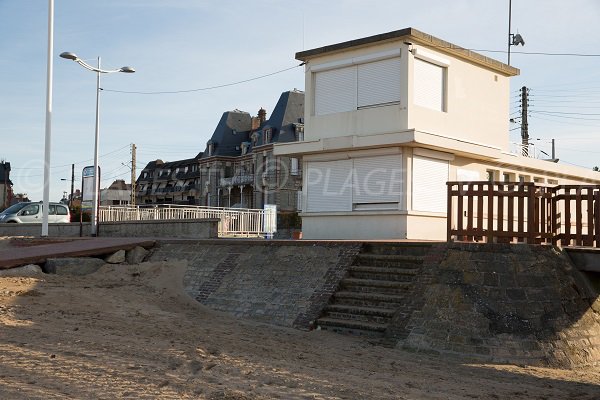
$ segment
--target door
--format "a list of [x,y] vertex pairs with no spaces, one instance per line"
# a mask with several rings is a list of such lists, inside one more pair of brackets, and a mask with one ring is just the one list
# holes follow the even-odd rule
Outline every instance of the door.
[[19,213],[19,218],[21,222],[26,223],[30,223],[41,222],[41,208],[39,204],[30,204],[23,208]]

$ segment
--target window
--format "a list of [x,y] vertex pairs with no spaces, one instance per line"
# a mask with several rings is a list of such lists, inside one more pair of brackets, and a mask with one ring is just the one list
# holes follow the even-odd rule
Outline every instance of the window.
[[398,209],[398,204],[400,200],[402,187],[402,169],[401,156],[397,155],[384,156],[359,158],[354,159],[353,166],[353,176],[352,183],[354,208],[358,209],[367,207],[372,208],[376,205],[377,208],[391,208]]
[[400,58],[396,57],[390,59],[357,65],[357,104],[358,108],[396,103],[400,101]]
[[445,106],[445,72],[446,68],[420,59],[414,58],[414,85],[413,100],[414,104],[437,111],[446,111]]
[[263,144],[267,144],[271,142],[272,136],[272,128],[269,128],[264,130],[263,140]]
[[402,163],[401,154],[395,155],[357,158],[346,160],[319,162],[307,162],[305,189],[307,202],[303,206],[309,212],[337,211],[398,209],[402,198]]
[[510,174],[508,173],[503,173],[503,182],[510,182]]
[[412,209],[418,211],[446,213],[447,209],[446,199],[447,193],[447,189],[446,182],[448,181],[449,169],[449,161],[419,156],[413,156],[413,163],[412,196]]
[[57,205],[56,208],[56,214],[59,215],[68,215],[68,210],[66,206]]
[[311,162],[307,163],[307,170],[306,174],[307,178],[305,183],[307,194],[307,198],[306,211],[310,212],[319,211],[352,211],[352,191],[351,182],[352,160],[341,160],[339,161],[317,162]]
[[291,164],[290,173],[295,176],[299,175],[299,160],[296,158],[291,158]]
[[493,182],[495,179],[495,172],[492,170],[486,170],[486,180],[489,182]]
[[22,211],[18,214],[21,215],[37,215],[39,212],[39,205],[29,205],[25,207],[24,207]]
[[316,73],[315,80],[315,115],[321,115],[351,111],[356,109],[356,67],[348,67],[331,70]]
[[336,69],[316,72],[314,81],[315,89],[315,115],[324,115],[334,113],[353,111],[362,108],[392,104],[400,102],[401,81],[400,76],[400,56]]

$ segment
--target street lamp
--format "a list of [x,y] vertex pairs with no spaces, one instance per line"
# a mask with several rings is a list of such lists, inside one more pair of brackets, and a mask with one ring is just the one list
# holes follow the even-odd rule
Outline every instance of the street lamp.
[[98,169],[99,139],[99,104],[100,82],[100,75],[117,72],[132,73],[136,71],[132,68],[127,66],[112,70],[105,70],[101,69],[101,58],[97,57],[97,67],[94,67],[77,57],[74,53],[68,52],[62,52],[59,57],[77,62],[81,66],[91,71],[96,72],[97,77],[96,98],[96,112],[95,135],[94,158],[94,180],[93,197],[91,221],[91,236],[97,236],[97,231],[98,215],[97,217],[98,205],[99,179]]

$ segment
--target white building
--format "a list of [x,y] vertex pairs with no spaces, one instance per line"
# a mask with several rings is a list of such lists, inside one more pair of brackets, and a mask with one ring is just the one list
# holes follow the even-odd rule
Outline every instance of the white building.
[[509,135],[509,78],[519,74],[518,69],[411,28],[296,53],[296,58],[306,63],[305,118],[304,141],[275,145],[275,154],[301,156],[303,160],[302,222],[304,239],[446,239],[446,181],[485,180],[524,181],[548,185],[589,183],[600,184],[597,172],[525,157],[510,152]]
[[116,180],[107,188],[100,190],[100,205],[104,206],[111,205],[127,205],[131,203],[131,184],[127,184],[124,180]]

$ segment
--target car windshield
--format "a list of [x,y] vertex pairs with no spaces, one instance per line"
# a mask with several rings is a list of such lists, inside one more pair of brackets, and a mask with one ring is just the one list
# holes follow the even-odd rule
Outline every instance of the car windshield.
[[18,203],[11,206],[3,211],[1,214],[14,214],[21,210],[22,208],[31,203],[27,202],[21,202],[23,203]]

